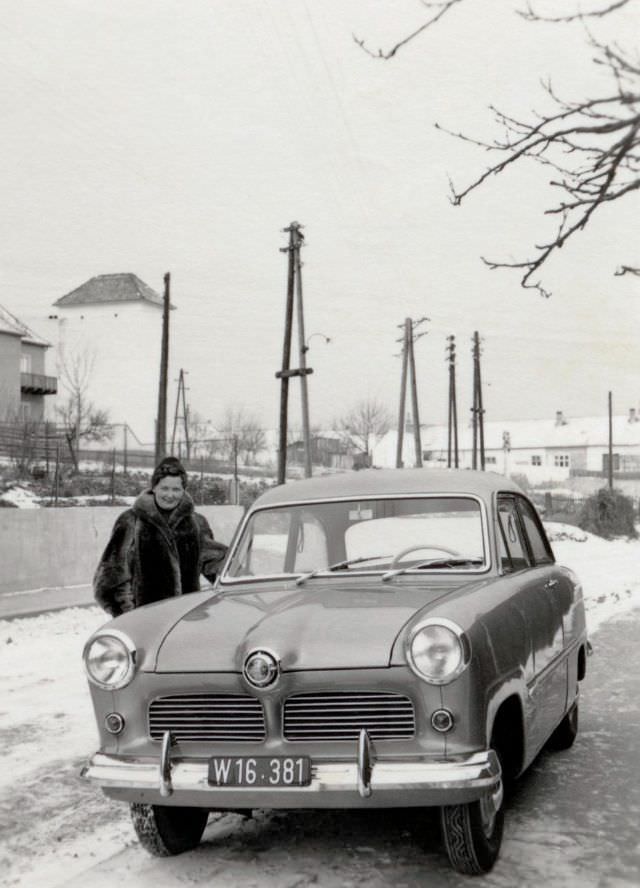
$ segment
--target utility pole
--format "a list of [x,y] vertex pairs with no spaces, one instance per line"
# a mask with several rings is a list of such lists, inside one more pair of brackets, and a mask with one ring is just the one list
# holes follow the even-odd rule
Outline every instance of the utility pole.
[[[188,422],[188,407],[186,401],[185,372],[181,367],[178,381],[178,385],[171,443],[171,452],[173,455],[175,445],[176,433],[179,420],[182,420],[187,460],[190,458],[190,444]],[[182,407],[182,416],[179,416],[180,404]]]
[[414,437],[415,459],[415,467],[422,467],[422,451],[420,425],[417,395],[417,387],[414,348],[414,323],[409,319],[409,336],[408,340],[409,348],[409,368],[411,376],[411,386],[412,412]]
[[608,486],[611,491],[613,488],[613,421],[612,398],[612,393],[610,390],[608,393]]
[[417,380],[415,364],[414,342],[422,336],[426,335],[426,331],[417,334],[416,331],[420,324],[430,319],[423,317],[415,321],[407,317],[403,325],[404,331],[402,339],[402,370],[396,457],[396,467],[401,468],[404,464],[402,459],[404,439],[407,378],[410,373],[410,384],[415,455],[415,467],[422,467],[422,452],[420,423],[417,394]]
[[239,505],[239,488],[238,465],[238,435],[234,433],[233,440],[233,452],[234,474],[234,504]]
[[510,473],[509,460],[509,455],[511,448],[511,440],[509,431],[503,431],[502,437],[503,445],[503,474],[508,478]]
[[480,337],[476,330],[473,337],[473,404],[472,408],[473,438],[473,446],[472,465],[473,469],[478,469],[478,453],[479,457],[481,470],[485,470],[484,422],[484,412],[482,398],[482,390],[480,364]]
[[448,467],[452,468],[452,457],[454,468],[459,468],[458,426],[457,419],[456,384],[455,349],[455,336],[451,335],[447,337],[449,344],[447,348],[448,353],[449,375],[448,431],[448,440],[447,463]]
[[[281,248],[281,252],[288,253],[288,270],[282,369],[274,375],[281,380],[280,415],[277,483],[283,485],[286,481],[289,378],[297,376],[306,381],[306,376],[314,371],[306,366],[302,298],[300,251],[304,238],[300,230],[302,226],[297,222],[293,222],[283,230],[289,233],[289,243],[287,247]],[[311,477],[311,465],[307,390],[305,384],[302,391],[303,413],[303,433],[305,440],[305,477]],[[292,331],[294,310],[294,294],[297,298],[300,368],[290,369]]]
[[408,355],[408,328],[405,321],[403,337],[401,382],[398,425],[396,459],[396,468],[403,468],[403,449],[405,422],[406,389],[407,381]]
[[157,464],[166,454],[166,421],[167,399],[167,385],[169,354],[169,322],[170,300],[170,274],[168,271],[164,276],[164,289],[161,352],[159,386],[158,407],[156,425],[155,458]]
[[302,424],[305,459],[305,477],[310,478],[312,474],[312,465],[307,378],[305,330],[304,325],[302,289],[301,261],[300,254],[300,238],[295,253],[296,279],[296,298],[299,360],[301,391]]

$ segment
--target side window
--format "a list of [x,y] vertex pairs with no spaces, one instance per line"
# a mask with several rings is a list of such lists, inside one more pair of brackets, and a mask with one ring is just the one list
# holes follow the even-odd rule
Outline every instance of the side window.
[[532,505],[526,500],[520,497],[518,501],[521,515],[530,546],[533,556],[535,564],[546,564],[553,563],[554,561],[548,546],[540,530],[537,518]]
[[501,540],[499,548],[502,568],[506,571],[516,571],[525,568],[529,564],[523,539],[522,539],[515,498],[502,496],[498,498],[498,517]]

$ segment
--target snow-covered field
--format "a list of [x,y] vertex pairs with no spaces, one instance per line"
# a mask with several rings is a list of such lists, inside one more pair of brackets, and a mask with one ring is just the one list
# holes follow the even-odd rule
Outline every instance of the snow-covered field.
[[[77,778],[83,759],[96,749],[96,734],[90,700],[81,664],[81,650],[88,635],[106,620],[99,608],[76,608],[25,619],[0,622],[0,678],[3,766],[0,770],[0,811],[2,815],[0,864],[2,885],[53,888],[86,869],[88,863],[103,860],[134,841],[126,807],[111,802]],[[557,560],[575,570],[583,583],[590,635],[604,622],[640,607],[640,541],[605,541],[566,525],[548,525]]]

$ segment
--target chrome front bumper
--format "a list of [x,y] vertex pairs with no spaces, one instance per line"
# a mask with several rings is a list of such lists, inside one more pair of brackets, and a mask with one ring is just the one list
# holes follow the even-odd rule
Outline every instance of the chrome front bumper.
[[501,791],[501,769],[495,751],[489,750],[447,759],[377,760],[368,736],[361,736],[355,761],[317,761],[313,763],[311,784],[299,787],[221,787],[208,784],[208,761],[171,760],[169,739],[164,740],[160,757],[156,760],[128,758],[96,753],[82,770],[81,776],[102,787],[106,794],[117,799],[157,804],[207,807],[211,809],[382,807],[444,805],[464,803]]

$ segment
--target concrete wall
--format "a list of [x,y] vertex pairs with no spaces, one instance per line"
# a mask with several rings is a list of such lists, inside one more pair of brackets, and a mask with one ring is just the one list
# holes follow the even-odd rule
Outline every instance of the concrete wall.
[[[108,540],[116,518],[123,511],[122,507],[72,507],[25,510],[0,508],[0,594],[42,588],[52,588],[87,584],[91,582],[94,570]],[[244,510],[239,506],[198,506],[197,510],[207,518],[213,530],[215,538],[225,543],[229,543]]]

